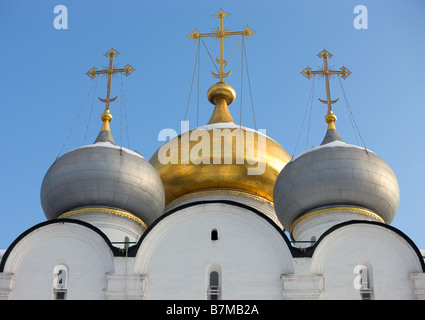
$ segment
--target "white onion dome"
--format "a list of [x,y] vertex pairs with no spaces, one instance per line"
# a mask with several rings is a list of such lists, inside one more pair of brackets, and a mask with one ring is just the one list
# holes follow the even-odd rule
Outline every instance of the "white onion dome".
[[126,211],[130,214],[140,218],[148,226],[164,212],[165,198],[163,184],[156,171],[145,158],[136,152],[115,145],[110,130],[102,130],[94,144],[84,146],[73,150],[65,154],[56,160],[48,170],[43,180],[41,188],[41,204],[47,219],[55,219],[67,212],[82,207],[102,207],[113,208]]
[[319,208],[333,206],[354,206],[370,210],[386,223],[389,224],[395,216],[399,203],[400,196],[397,178],[389,165],[374,152],[358,146],[347,144],[342,140],[334,127],[328,129],[322,144],[301,154],[288,163],[278,176],[274,189],[274,202],[277,216],[284,227],[289,231],[295,221],[307,213]]

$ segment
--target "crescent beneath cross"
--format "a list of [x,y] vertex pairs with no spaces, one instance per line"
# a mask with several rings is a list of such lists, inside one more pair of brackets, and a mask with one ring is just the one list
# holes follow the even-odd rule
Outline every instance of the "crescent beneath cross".
[[[109,99],[109,102],[113,102],[119,97],[117,96],[111,99]],[[106,103],[108,99],[103,99],[99,97],[99,100],[102,102]]]
[[[231,74],[232,70],[230,70],[226,73],[222,74],[222,78],[223,78],[227,77]],[[220,74],[217,74],[212,71],[211,70],[211,74],[216,78],[220,78]]]
[[[327,100],[323,100],[319,98],[318,99],[319,101],[324,104],[328,104],[328,101]],[[334,104],[334,103],[338,102],[339,98],[335,100],[330,100],[330,104]]]

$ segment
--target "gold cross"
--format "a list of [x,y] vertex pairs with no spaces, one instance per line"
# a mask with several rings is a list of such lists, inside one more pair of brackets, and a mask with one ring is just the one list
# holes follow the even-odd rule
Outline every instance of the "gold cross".
[[333,113],[332,108],[332,104],[336,103],[339,99],[339,98],[335,100],[331,100],[329,78],[335,75],[341,75],[342,78],[345,79],[352,73],[344,66],[340,68],[340,71],[334,71],[331,66],[329,69],[327,59],[332,57],[333,55],[327,51],[323,50],[317,55],[319,58],[323,58],[323,67],[319,70],[314,71],[308,66],[300,73],[309,79],[314,75],[318,75],[325,78],[326,89],[327,99],[325,100],[319,99],[320,102],[327,104],[328,108],[327,116],[325,117],[326,121],[330,126],[334,128],[333,124],[336,120],[336,116]]
[[110,103],[116,100],[118,96],[111,99],[110,97],[111,89],[112,76],[117,73],[122,73],[126,76],[130,75],[135,69],[129,64],[125,65],[123,69],[117,68],[113,65],[113,61],[114,57],[118,56],[119,52],[112,48],[107,52],[106,52],[104,57],[109,58],[109,63],[108,67],[103,70],[98,70],[94,67],[89,70],[86,74],[92,79],[94,79],[98,75],[102,74],[106,74],[108,78],[107,83],[107,88],[106,99],[99,98],[100,101],[106,103],[105,110],[101,117],[101,118],[104,123],[101,130],[106,130],[110,131],[109,128],[109,122],[112,121],[112,116],[109,111],[109,107]]
[[224,78],[230,75],[231,71],[224,73],[224,70],[227,66],[227,62],[223,58],[223,42],[228,36],[235,35],[242,35],[247,38],[256,32],[246,26],[243,31],[230,31],[225,29],[223,25],[223,18],[224,18],[230,15],[221,9],[213,16],[219,18],[219,27],[215,28],[215,32],[209,33],[200,34],[198,30],[196,29],[190,34],[187,36],[196,42],[201,37],[214,37],[218,39],[219,43],[219,58],[216,58],[216,62],[219,63],[219,73],[217,74],[211,71],[214,77],[219,78],[219,82],[223,82],[223,78]]

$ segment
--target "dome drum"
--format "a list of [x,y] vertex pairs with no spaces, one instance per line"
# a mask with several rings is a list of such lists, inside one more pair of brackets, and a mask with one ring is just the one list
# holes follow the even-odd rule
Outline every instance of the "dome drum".
[[302,215],[294,221],[288,230],[293,240],[319,239],[324,232],[337,224],[345,222],[348,220],[360,220],[373,221],[382,223],[386,223],[379,215],[368,209],[360,207],[347,205],[343,206],[330,206],[318,208],[308,212]]

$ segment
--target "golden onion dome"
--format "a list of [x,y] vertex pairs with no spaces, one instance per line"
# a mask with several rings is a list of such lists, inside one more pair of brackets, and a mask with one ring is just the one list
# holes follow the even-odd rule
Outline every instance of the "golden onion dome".
[[163,183],[165,192],[165,203],[169,204],[180,197],[195,194],[201,191],[239,192],[260,197],[268,201],[273,201],[273,190],[275,182],[281,170],[290,161],[291,157],[283,147],[260,131],[240,126],[235,124],[227,106],[232,103],[236,96],[234,89],[224,82],[218,82],[209,89],[207,96],[209,101],[216,106],[208,124],[186,132],[170,140],[160,147],[149,161],[157,171]]

